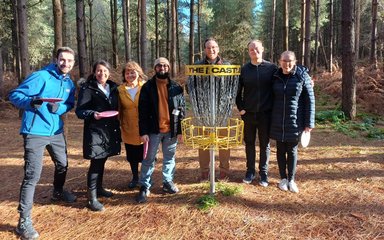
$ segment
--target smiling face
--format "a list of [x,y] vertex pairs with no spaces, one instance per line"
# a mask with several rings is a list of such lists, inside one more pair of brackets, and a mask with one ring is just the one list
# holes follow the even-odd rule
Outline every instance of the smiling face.
[[284,74],[290,74],[292,70],[296,64],[296,58],[294,53],[290,51],[286,51],[282,53],[280,59],[279,58],[279,63],[281,67]]
[[58,57],[57,60],[57,64],[59,69],[61,73],[65,75],[71,71],[73,67],[75,62],[73,53],[67,52],[61,52]]
[[205,47],[204,52],[205,50],[206,57],[208,60],[213,61],[217,59],[219,51],[219,47],[216,41],[212,40],[205,42]]
[[110,72],[108,68],[100,64],[98,64],[95,70],[95,76],[99,84],[105,85],[110,76]]
[[139,75],[137,71],[133,69],[126,69],[124,77],[126,82],[130,85],[132,84],[136,86],[138,82]]
[[263,56],[262,56],[264,49],[261,42],[259,41],[253,41],[249,43],[248,48],[248,52],[250,57],[252,61],[259,62],[261,62]]

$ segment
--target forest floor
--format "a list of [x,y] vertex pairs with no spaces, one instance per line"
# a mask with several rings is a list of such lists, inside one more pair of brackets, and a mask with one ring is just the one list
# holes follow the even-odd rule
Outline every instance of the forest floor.
[[[299,159],[297,173],[297,182],[300,192],[296,194],[281,191],[276,187],[279,179],[275,147],[273,141],[270,164],[270,184],[267,188],[259,187],[256,181],[249,185],[242,183],[246,168],[245,152],[243,146],[231,150],[231,170],[230,179],[221,184],[241,189],[240,193],[228,197],[219,191],[215,194],[219,204],[206,211],[199,210],[197,201],[209,192],[209,183],[199,183],[199,174],[196,150],[182,144],[178,146],[176,158],[177,166],[175,182],[182,192],[174,195],[163,195],[161,189],[161,176],[162,156],[160,152],[154,175],[154,185],[147,204],[137,204],[134,199],[139,190],[129,190],[127,186],[131,176],[129,166],[124,157],[125,153],[107,160],[104,186],[114,192],[114,197],[100,199],[107,209],[101,213],[90,212],[86,207],[86,175],[89,163],[82,158],[82,121],[77,119],[72,110],[69,114],[66,122],[69,162],[69,168],[66,185],[79,198],[75,204],[59,204],[50,202],[54,166],[47,153],[44,158],[44,169],[35,193],[35,201],[32,214],[35,228],[41,235],[40,239],[215,239],[384,239],[384,140],[369,140],[363,137],[350,137],[335,131],[329,124],[319,125],[314,130],[309,148],[299,148]],[[20,123],[17,110],[7,102],[0,102],[0,239],[18,239],[14,232],[18,218],[17,208],[20,182],[23,176],[23,148],[22,137],[17,133]],[[338,86],[331,84],[340,81],[336,72],[332,75],[318,75],[315,83],[318,97],[319,91],[332,95],[332,90]],[[366,97],[358,95],[358,100],[373,99],[376,91],[384,91],[383,77],[374,77],[378,89],[371,89]],[[383,119],[382,97],[374,111]],[[362,104],[361,108],[368,109],[377,102]],[[337,101],[328,101],[329,105],[337,105]]]

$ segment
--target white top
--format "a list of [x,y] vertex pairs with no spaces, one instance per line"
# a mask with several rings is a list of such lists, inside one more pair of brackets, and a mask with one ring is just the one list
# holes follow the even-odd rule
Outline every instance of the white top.
[[128,94],[131,96],[132,100],[134,100],[136,95],[138,91],[138,86],[135,86],[137,87],[127,89]]
[[99,83],[97,84],[99,89],[109,98],[110,93],[110,89],[109,84],[106,83],[105,87],[101,86],[103,85]]

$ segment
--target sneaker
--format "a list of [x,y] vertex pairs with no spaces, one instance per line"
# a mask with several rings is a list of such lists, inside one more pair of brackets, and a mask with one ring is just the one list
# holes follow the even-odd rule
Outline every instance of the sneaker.
[[289,181],[288,185],[288,189],[292,192],[294,193],[298,193],[299,191],[299,190],[296,183],[292,180],[290,181]]
[[38,232],[34,229],[31,218],[29,217],[25,218],[20,218],[17,226],[15,230],[18,235],[19,235],[21,239],[26,239],[30,240],[37,239],[39,236]]
[[285,178],[281,180],[278,185],[279,189],[281,189],[283,191],[288,191],[288,180]]
[[136,202],[139,203],[143,203],[147,202],[147,198],[150,194],[149,188],[148,190],[146,187],[142,186],[140,189],[138,196],[136,198]]
[[77,197],[73,194],[65,190],[61,191],[54,190],[53,193],[52,198],[51,196],[51,201],[63,201],[67,203],[72,203],[76,201]]
[[259,185],[263,187],[267,187],[269,185],[268,178],[267,176],[261,176],[259,181]]
[[98,188],[97,191],[97,196],[100,197],[104,197],[109,198],[113,196],[114,195],[113,192],[109,191],[108,191],[105,189],[101,187],[102,188]]
[[245,178],[244,177],[243,182],[247,184],[251,184],[254,179],[255,179],[255,175],[251,173],[248,173],[247,171]]
[[174,194],[179,192],[179,190],[176,186],[172,181],[168,181],[170,182],[164,182],[163,185],[163,191],[167,193]]

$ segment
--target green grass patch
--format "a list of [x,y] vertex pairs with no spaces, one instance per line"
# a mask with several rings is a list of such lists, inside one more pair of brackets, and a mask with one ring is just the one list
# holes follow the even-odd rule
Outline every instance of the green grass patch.
[[222,194],[225,196],[232,196],[241,193],[243,190],[243,188],[238,186],[222,183],[221,182],[217,184],[217,190]]
[[[216,192],[217,194],[221,194],[226,197],[233,196],[242,192],[243,188],[240,186],[238,186],[231,184],[219,182],[217,183],[216,184]],[[207,211],[217,206],[219,203],[215,194],[208,194],[201,197],[197,200],[198,208],[203,211]],[[209,182],[208,184],[204,184],[203,187],[204,189],[209,190],[210,186]]]
[[203,211],[207,211],[214,207],[218,205],[219,203],[215,196],[215,195],[208,194],[199,198],[197,202],[198,206],[199,209]]
[[370,139],[384,139],[384,128],[379,128],[376,124],[379,120],[378,116],[362,113],[357,115],[355,121],[350,121],[346,120],[344,113],[340,110],[325,110],[316,112],[316,123],[321,124],[331,124],[332,128],[348,136],[355,138],[361,136]]

